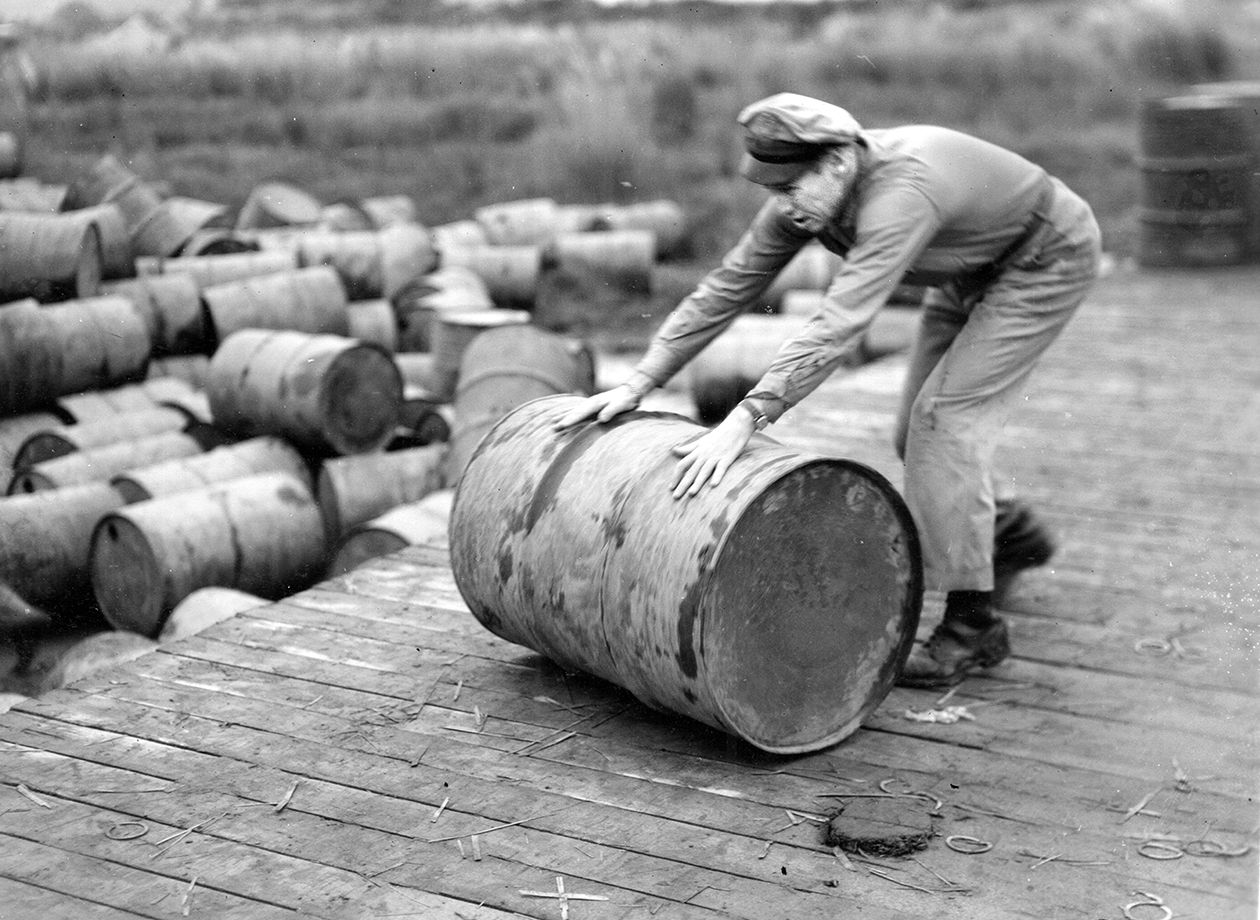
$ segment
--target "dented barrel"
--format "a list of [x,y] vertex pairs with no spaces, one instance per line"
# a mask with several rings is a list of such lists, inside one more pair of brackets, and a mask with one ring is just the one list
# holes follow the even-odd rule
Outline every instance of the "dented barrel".
[[472,455],[456,492],[450,525],[451,560],[457,585],[474,616],[494,634],[622,686],[648,705],[683,713],[774,753],[796,753],[828,747],[851,734],[888,693],[913,641],[924,591],[918,538],[905,505],[887,480],[861,463],[801,453],[758,434],[718,487],[676,501],[669,490],[677,462],[670,449],[703,434],[705,429],[681,415],[629,412],[606,424],[586,424],[557,433],[552,427],[580,398],[554,395],[519,406],[490,430]]

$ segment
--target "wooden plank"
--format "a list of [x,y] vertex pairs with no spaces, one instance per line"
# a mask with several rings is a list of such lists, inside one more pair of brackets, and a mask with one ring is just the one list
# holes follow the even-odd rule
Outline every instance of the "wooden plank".
[[[388,742],[386,737],[373,733],[371,744],[373,750],[388,750],[387,746]],[[1075,844],[1077,848],[1088,848],[1089,842],[1087,837],[1077,837]],[[496,763],[493,767],[495,776],[504,777],[503,769],[510,769]],[[1224,879],[1215,879],[1211,882],[1214,888],[1224,884]],[[514,781],[519,782],[523,781],[522,777],[513,774]],[[515,762],[509,761],[515,765],[521,763],[521,759],[517,759]],[[1162,878],[1166,874],[1160,866]],[[426,763],[430,755],[426,754]],[[1057,806],[1061,808],[1061,801]],[[466,769],[469,764],[463,765]],[[798,803],[797,808],[802,808]],[[518,770],[524,767],[517,767]],[[570,779],[564,782],[571,782]],[[482,757],[484,758],[484,751]]]
[[[42,887],[23,881],[0,876],[0,903],[6,904],[6,909],[14,918],[59,917],[72,917],[76,920],[131,920],[139,914]],[[23,846],[25,841],[14,841],[0,837],[0,849]],[[31,863],[42,857],[57,858],[60,854],[53,851],[30,855]],[[0,866],[4,858],[0,857]]]
[[[138,864],[141,857],[126,855],[140,846],[133,841],[111,841],[107,835],[109,828],[132,820],[133,816],[77,807],[49,793],[50,813],[11,810],[3,815],[4,829],[0,841],[0,874],[43,889],[61,916],[91,916],[76,913],[85,901],[124,915],[163,918],[180,916],[185,903],[200,916],[268,920],[295,917],[294,911],[257,899],[237,895],[220,889],[217,876],[198,877],[198,884],[190,887],[193,876],[184,872],[185,866],[163,865],[147,860],[153,848],[145,847],[143,867]],[[35,917],[21,912],[15,917]]]
[[[1153,751],[1182,751],[1194,736],[1193,753],[1187,748],[1182,759],[1217,759],[1228,773],[1245,776],[1255,763],[1237,761],[1234,747],[1236,718],[1257,713],[1256,700],[1220,691],[1204,696],[1205,705],[1199,713],[1179,707],[1170,718],[1186,717],[1170,726],[1156,711],[1141,709],[1142,685],[1130,678],[1074,669],[1069,672],[1031,665],[1027,669],[1010,664],[1000,669],[1000,679],[1040,682],[1034,690],[1044,696],[1059,684],[1074,684],[1068,692],[1081,701],[1110,700],[1118,708],[1124,699],[1116,694],[1121,686],[1132,700],[1127,710],[1135,721],[1125,721],[1124,711],[1115,716],[1079,702],[1074,709],[1049,708],[1055,701],[1028,712],[1008,705],[988,711],[995,723],[991,729],[978,722],[957,727],[957,742],[990,748],[1010,738],[1024,738],[1046,729],[1065,733],[1073,715],[1108,716],[1108,724],[1094,742],[1077,726],[1072,732],[1078,743],[1071,748],[1037,745],[1037,757],[1072,758],[1065,765],[1090,762],[1104,749],[1112,763],[1143,772]],[[286,638],[281,650],[311,649],[310,656],[338,662],[370,648],[371,667],[387,670],[412,668],[418,656],[415,645],[426,637],[407,625],[356,618],[342,619],[312,611],[272,607],[249,617],[256,622],[261,615],[284,615],[300,619],[302,628],[283,629]],[[887,720],[868,724],[912,733],[933,730],[910,723],[903,726]],[[225,631],[243,628],[241,622],[223,626]],[[1030,757],[1022,748],[1012,752]],[[1124,752],[1117,752],[1116,745],[1126,745]],[[1213,715],[1213,699],[1220,715]],[[274,624],[278,633],[284,624]]]
[[[248,756],[249,762],[302,762],[313,769],[303,780],[303,796],[285,811],[285,834],[272,833],[266,822],[246,822],[245,817],[207,829],[207,835],[248,835],[259,845],[282,850],[294,839],[309,853],[318,848],[317,839],[329,837],[325,813],[339,819],[335,853],[320,852],[320,859],[373,859],[371,867],[357,866],[359,873],[405,862],[410,873],[396,877],[413,887],[460,893],[463,897],[505,903],[525,912],[531,905],[501,886],[509,884],[537,890],[556,874],[617,890],[614,900],[625,911],[667,907],[670,916],[705,917],[708,911],[681,907],[713,887],[738,891],[744,907],[733,916],[755,917],[788,899],[804,910],[842,910],[860,903],[818,884],[818,891],[803,890],[815,882],[783,881],[756,859],[760,841],[730,839],[713,850],[744,871],[738,875],[709,871],[681,857],[707,855],[694,838],[703,837],[713,848],[717,835],[674,822],[673,833],[660,836],[646,831],[634,813],[617,812],[624,822],[612,827],[595,806],[544,792],[523,798],[509,785],[418,767],[387,774],[378,755],[328,751],[325,745],[302,745],[321,749],[319,760],[285,760],[283,753],[294,744],[274,735],[260,741],[247,740],[250,733],[239,725],[221,730],[206,729],[212,743],[226,741],[219,754],[242,752],[229,741],[232,737],[279,752],[280,758]],[[229,794],[258,800],[258,771],[228,764],[216,768],[215,786]],[[461,858],[450,840],[426,845],[420,835],[437,837],[482,832],[495,860],[478,864]],[[45,761],[42,789],[65,782],[65,796],[87,771],[80,765],[54,777]],[[489,835],[485,827],[523,819],[512,810],[523,808],[539,817]],[[439,829],[428,830],[439,798],[453,797]],[[169,753],[150,761],[172,778],[181,767]],[[631,848],[634,843],[654,839],[672,860]],[[407,837],[418,852],[381,842],[384,833]],[[863,902],[864,917],[921,916],[917,914],[888,913]],[[166,808],[166,798],[150,796],[144,803],[145,814]],[[661,890],[668,901],[626,889],[627,885]],[[830,869],[835,863],[830,854],[811,853],[812,862]],[[596,839],[607,833],[625,840],[625,847],[612,847]],[[209,814],[230,804],[227,799],[202,806]],[[330,766],[342,782],[326,780],[321,773]],[[528,860],[547,860],[546,870],[527,865]],[[768,876],[765,882],[748,876],[755,871]]]

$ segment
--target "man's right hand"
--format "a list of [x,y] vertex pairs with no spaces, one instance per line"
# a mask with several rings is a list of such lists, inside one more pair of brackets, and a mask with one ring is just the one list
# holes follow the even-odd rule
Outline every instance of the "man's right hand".
[[563,417],[553,424],[553,430],[561,430],[591,419],[601,422],[606,422],[623,413],[637,408],[641,400],[640,395],[628,385],[624,384],[588,397]]

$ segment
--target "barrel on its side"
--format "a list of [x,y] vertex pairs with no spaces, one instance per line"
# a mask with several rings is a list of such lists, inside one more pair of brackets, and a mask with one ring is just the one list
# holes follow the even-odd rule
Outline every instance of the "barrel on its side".
[[183,255],[173,258],[144,257],[136,259],[136,271],[141,277],[168,276],[188,276],[198,290],[266,275],[295,270],[300,267],[295,251],[274,250],[265,252],[247,251],[209,255]]
[[275,437],[258,437],[219,447],[196,455],[143,465],[136,464],[112,477],[111,484],[130,503],[171,495],[265,472],[283,472],[299,480],[310,489],[312,485],[310,472],[302,455],[285,440]]
[[35,412],[0,418],[0,492],[7,493],[14,468],[14,460],[22,444],[34,433],[64,424],[65,418],[48,412]]
[[786,340],[804,327],[805,319],[795,316],[742,314],[689,363],[687,371],[689,388],[698,418],[707,425],[720,421],[744,398],[769,367],[779,349]]
[[321,218],[322,206],[316,197],[289,183],[273,181],[259,184],[253,188],[239,210],[235,224],[238,229],[301,226],[316,225]]
[[0,581],[8,584],[29,603],[45,606],[73,605],[76,600],[89,597],[89,561],[92,530],[104,514],[124,505],[124,498],[106,483],[93,483],[56,490],[0,498]]
[[492,633],[619,684],[648,704],[697,718],[773,753],[818,750],[848,737],[887,694],[912,645],[922,600],[922,571],[916,531],[904,504],[887,480],[860,463],[797,453],[758,434],[718,487],[675,501],[669,487],[677,465],[670,448],[704,430],[681,416],[638,412],[558,432],[552,426],[578,403],[578,397],[546,397],[513,410],[482,441],[458,486],[450,524],[451,561],[458,588],[473,613]]
[[595,385],[594,361],[590,349],[581,341],[529,325],[520,325],[488,330],[480,334],[469,344],[462,357],[453,407],[455,423],[444,466],[446,484],[453,487],[458,481],[478,442],[501,418],[520,405],[540,397],[561,394],[591,394]]
[[109,387],[143,379],[152,350],[152,342],[144,316],[129,299],[110,295],[43,307],[11,306],[0,309],[0,415],[13,414],[44,407],[61,395]]
[[443,311],[435,316],[432,329],[433,379],[433,391],[439,400],[450,400],[454,395],[464,352],[472,341],[480,334],[488,330],[508,326],[520,326],[529,323],[530,315],[524,311],[493,308],[488,310],[460,311]]
[[377,345],[391,353],[398,348],[398,326],[391,301],[384,299],[350,301],[347,306],[347,324],[349,337],[368,343]]
[[326,576],[332,578],[349,572],[371,559],[390,554],[411,545],[446,545],[454,490],[442,489],[431,493],[417,501],[398,506],[371,520],[350,528],[337,545]]
[[317,266],[255,277],[205,288],[202,292],[208,315],[212,341],[222,342],[233,333],[245,329],[284,329],[316,334],[346,335],[348,331],[346,292],[336,271],[326,266]]
[[123,507],[103,517],[93,532],[90,567],[93,591],[103,615],[116,629],[128,629],[146,636],[157,636],[169,612],[195,589],[210,586],[228,587],[274,600],[309,586],[324,561],[325,545],[319,508],[303,482],[283,473],[267,473]]
[[43,214],[0,211],[0,302],[31,296],[44,302],[93,296],[104,274],[104,260],[100,235],[95,223],[63,214]]
[[1251,211],[1260,204],[1252,201],[1251,175],[1254,165],[1248,122],[1251,113],[1239,102],[1201,94],[1148,101],[1141,110],[1140,131],[1141,201],[1138,261],[1144,266],[1196,268],[1242,264],[1250,252]]
[[441,252],[441,264],[442,268],[461,267],[469,269],[483,281],[494,304],[500,307],[527,309],[533,306],[537,299],[543,271],[544,250],[541,245],[487,245],[462,248],[449,246]]
[[325,454],[350,454],[368,452],[384,447],[392,436],[399,417],[402,398],[402,378],[390,355],[379,347],[340,336],[307,334],[288,330],[245,329],[229,336],[212,356],[206,388],[216,426],[240,438],[269,434],[286,438],[301,448]]
[[206,318],[199,287],[193,278],[183,274],[145,276],[106,282],[100,286],[101,294],[128,297],[144,315],[153,345],[153,355],[160,356],[204,353],[210,350]]
[[474,218],[481,227],[490,243],[497,246],[539,245],[547,243],[555,233],[559,218],[559,207],[555,199],[539,197],[495,203],[478,208],[474,212]]
[[825,290],[830,284],[843,261],[841,257],[831,252],[819,243],[810,243],[802,248],[784,267],[773,280],[755,306],[777,312],[784,293],[793,290]]
[[152,405],[148,407],[97,418],[83,423],[61,424],[32,432],[18,448],[13,459],[15,468],[23,468],[75,452],[128,441],[149,435],[173,431],[179,432],[188,429],[194,422],[187,412],[173,407]]
[[172,642],[201,632],[215,624],[243,612],[268,605],[270,601],[249,593],[226,587],[208,586],[193,591],[175,606],[165,620],[157,638],[160,643]]
[[414,352],[428,352],[432,343],[432,327],[439,313],[492,309],[494,304],[487,286],[475,272],[465,266],[448,266],[423,275],[404,287],[393,300],[399,328],[399,350]]
[[331,545],[352,527],[375,518],[392,508],[418,500],[443,487],[442,460],[446,449],[443,445],[430,446],[328,459],[323,462],[318,479],[317,496]]
[[128,468],[170,459],[190,457],[203,452],[204,446],[194,437],[179,431],[166,431],[143,437],[74,452],[37,463],[18,471],[9,488],[10,494],[19,494],[59,488],[91,482],[104,482]]

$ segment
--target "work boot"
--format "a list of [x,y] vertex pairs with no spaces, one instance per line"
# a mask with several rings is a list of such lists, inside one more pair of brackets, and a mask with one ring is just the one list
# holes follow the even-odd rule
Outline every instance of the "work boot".
[[994,541],[994,604],[1003,608],[1016,578],[1024,570],[1046,564],[1056,551],[1056,545],[1048,530],[1027,504],[1013,499],[1002,499],[997,502]]
[[973,670],[995,666],[1007,658],[1010,652],[1008,633],[1005,621],[999,618],[984,626],[970,626],[958,620],[945,617],[922,646],[915,646],[896,683],[902,686],[920,688],[946,688],[958,684]]

